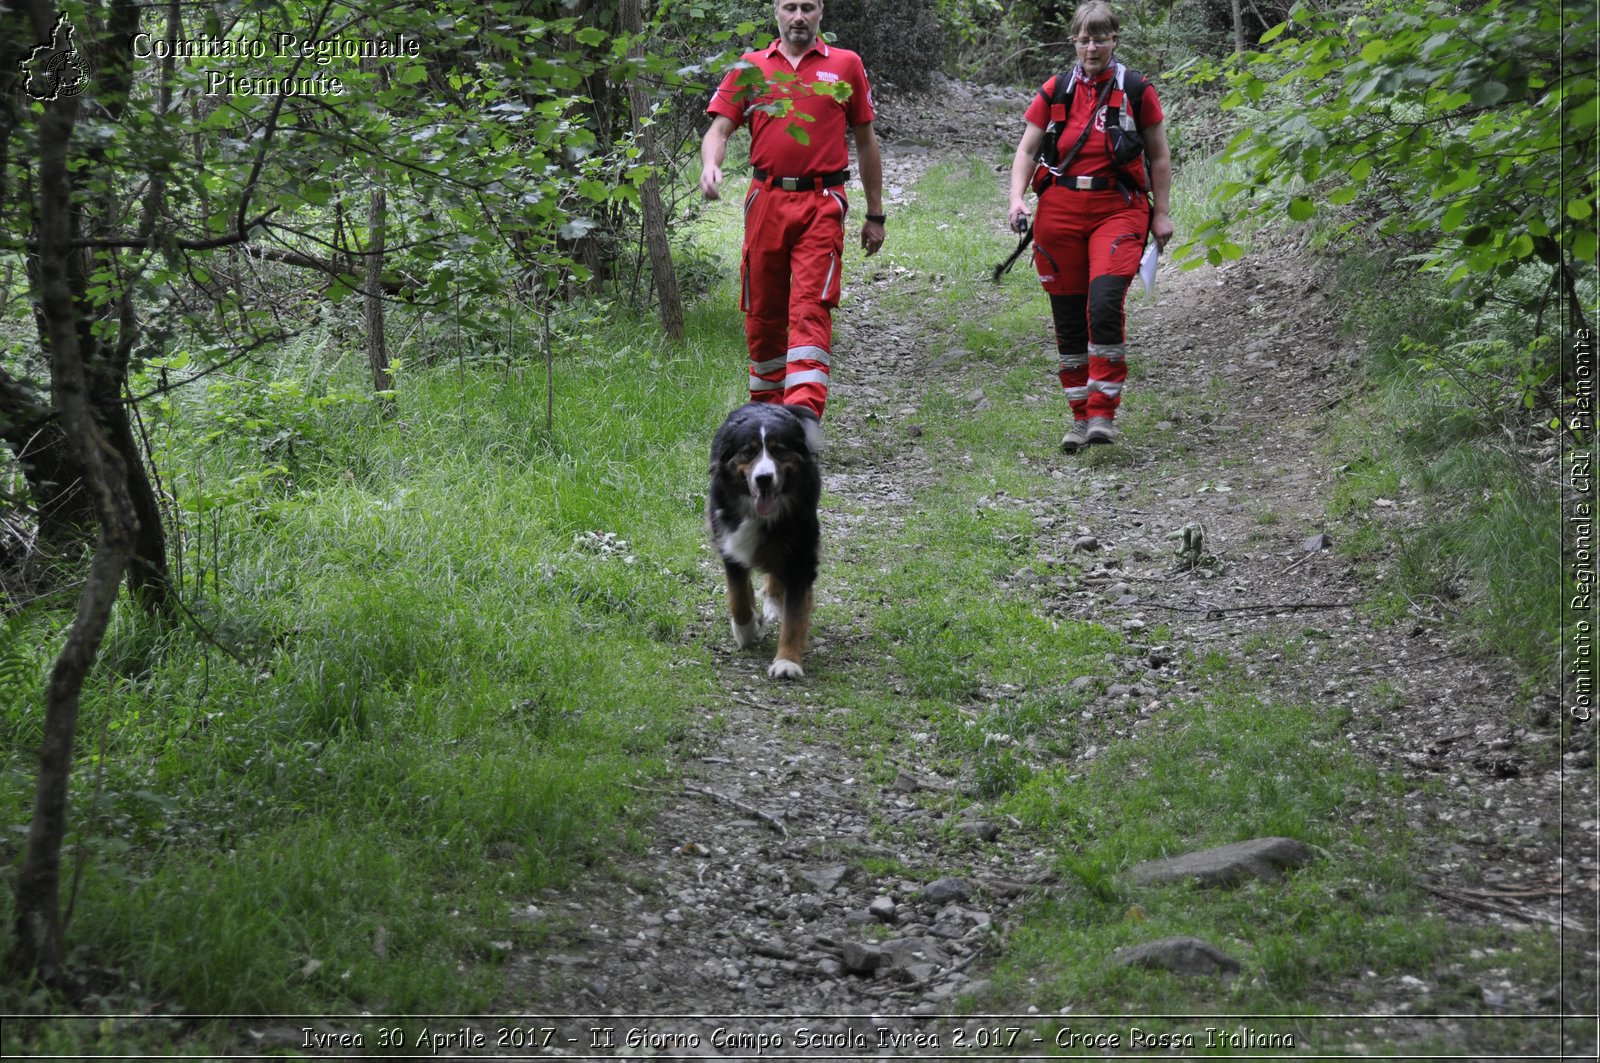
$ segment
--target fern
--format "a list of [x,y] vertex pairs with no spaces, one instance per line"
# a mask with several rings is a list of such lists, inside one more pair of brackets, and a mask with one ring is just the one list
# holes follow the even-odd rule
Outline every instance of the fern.
[[28,700],[31,693],[37,691],[44,671],[39,644],[30,636],[32,627],[22,613],[7,617],[0,635],[0,711],[8,716]]

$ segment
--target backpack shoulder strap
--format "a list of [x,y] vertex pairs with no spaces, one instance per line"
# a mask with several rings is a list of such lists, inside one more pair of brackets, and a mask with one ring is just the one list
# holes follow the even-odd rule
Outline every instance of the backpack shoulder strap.
[[1142,117],[1142,104],[1144,93],[1149,83],[1147,78],[1140,72],[1132,68],[1123,68],[1119,75],[1120,85],[1128,101],[1131,114],[1135,117],[1136,121]]
[[[1053,168],[1057,165],[1059,153],[1058,142],[1064,122],[1059,122],[1050,116],[1057,105],[1063,104],[1071,99],[1075,79],[1072,70],[1056,74],[1052,87],[1052,91],[1045,101],[1050,105],[1046,115],[1045,137],[1037,160],[1048,167]],[[1039,95],[1045,96],[1042,86]]]
[[1056,75],[1053,93],[1050,102],[1054,104],[1066,102],[1071,99],[1076,80],[1073,71],[1064,71]]

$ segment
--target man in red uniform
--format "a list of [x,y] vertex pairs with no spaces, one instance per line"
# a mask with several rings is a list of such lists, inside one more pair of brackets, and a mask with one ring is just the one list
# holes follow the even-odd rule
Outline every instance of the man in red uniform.
[[806,406],[821,417],[825,406],[831,356],[831,309],[839,302],[849,159],[846,130],[854,136],[867,209],[860,240],[869,257],[880,249],[885,236],[882,196],[882,161],[874,132],[871,90],[858,54],[822,42],[818,30],[823,12],[822,0],[775,0],[779,36],[768,48],[742,56],[765,76],[755,85],[746,71],[730,70],[706,109],[714,118],[701,144],[703,196],[718,199],[728,139],[746,118],[750,120],[753,179],[745,200],[745,228],[741,267],[741,308],[745,313],[751,401]]
[[[1026,125],[1013,161],[1008,222],[1020,232],[1029,220],[1024,195],[1030,186],[1039,194],[1033,225],[1036,269],[1050,301],[1059,355],[1059,378],[1074,416],[1060,446],[1069,454],[1087,444],[1108,444],[1117,439],[1113,424],[1127,375],[1124,300],[1129,283],[1137,272],[1148,234],[1163,248],[1175,232],[1170,213],[1171,161],[1161,105],[1154,88],[1114,59],[1119,22],[1108,4],[1094,0],[1078,6],[1071,28],[1078,66],[1046,82],[1025,112]],[[1059,139],[1054,170],[1038,162],[1048,132]],[[1073,78],[1070,98],[1058,104],[1067,87],[1056,82]],[[1126,143],[1127,159],[1116,157]]]

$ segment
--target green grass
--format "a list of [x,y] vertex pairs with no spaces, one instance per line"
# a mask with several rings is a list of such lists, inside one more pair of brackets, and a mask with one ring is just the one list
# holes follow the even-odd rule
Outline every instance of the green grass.
[[[413,370],[401,376],[395,420],[356,400],[313,408],[309,398],[330,393],[327,369],[308,359],[298,383],[286,366],[242,378],[232,392],[269,397],[298,428],[292,458],[219,408],[224,392],[173,403],[154,432],[182,497],[206,499],[179,541],[201,617],[242,660],[119,607],[95,678],[85,692],[69,868],[87,854],[71,935],[81,961],[116,973],[109,1008],[283,1014],[362,1009],[468,1011],[492,1001],[500,986],[498,942],[528,938],[507,919],[514,903],[632,848],[639,801],[622,783],[670,771],[672,747],[694,728],[713,685],[708,657],[691,636],[696,603],[707,597],[701,513],[706,439],[737,396],[723,367],[743,354],[734,316],[716,307],[696,313],[689,344],[666,350],[643,324],[618,323],[593,347],[566,348],[557,363],[554,427],[545,430],[545,378],[539,367]],[[0,794],[10,823],[26,823],[44,673],[63,615],[40,609],[6,623],[5,670],[24,678],[0,704],[6,740]],[[38,1044],[76,1044],[85,1027],[38,1031]],[[0,950],[9,942],[11,891],[0,894]],[[22,986],[6,994],[8,1010],[26,1005]],[[5,840],[7,877],[21,840]],[[330,382],[359,392],[360,377]]]
[[[1114,743],[1087,765],[1073,763],[1041,774],[1005,801],[1006,810],[1057,843],[1063,888],[1039,906],[995,978],[999,997],[1016,1002],[1019,993],[1045,1010],[1106,1000],[1134,1000],[1138,1014],[1188,1013],[1223,1006],[1246,1014],[1297,1011],[1318,988],[1371,971],[1409,971],[1443,954],[1449,937],[1442,921],[1416,919],[1413,876],[1398,815],[1362,823],[1360,807],[1395,808],[1403,789],[1355,760],[1339,739],[1340,718],[1309,707],[1268,703],[1253,695],[1243,675],[1223,666],[1208,677],[1206,698],[1174,702],[1137,742]],[[1278,884],[1256,884],[1229,891],[1135,887],[1124,873],[1133,863],[1267,835],[1293,837],[1313,847],[1319,859]],[[1193,988],[1169,976],[1108,966],[1102,959],[1118,947],[1179,934],[1201,937],[1230,951],[1246,967],[1237,984],[1225,990],[1212,981]]]

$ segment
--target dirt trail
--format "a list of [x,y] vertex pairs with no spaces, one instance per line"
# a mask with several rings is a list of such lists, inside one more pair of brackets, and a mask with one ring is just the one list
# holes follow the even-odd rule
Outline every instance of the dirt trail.
[[[1137,369],[1126,404],[1152,412],[1118,447],[1038,465],[1036,498],[996,500],[1034,514],[1040,548],[1065,556],[1095,540],[1092,569],[1079,582],[1037,588],[1059,614],[1138,631],[1169,623],[1174,639],[1122,662],[1104,697],[1155,710],[1168,694],[1192,691],[1182,661],[1214,649],[1245,665],[1268,693],[1349,710],[1348,742],[1384,770],[1442,786],[1407,798],[1406,814],[1425,839],[1443,822],[1477,819],[1468,845],[1431,854],[1440,906],[1452,919],[1545,921],[1567,919],[1594,908],[1593,794],[1593,749],[1559,755],[1552,702],[1519,702],[1514,678],[1450,645],[1429,616],[1381,630],[1354,605],[1371,592],[1337,551],[1305,547],[1320,531],[1334,474],[1317,450],[1327,412],[1353,385],[1351,357],[1316,278],[1303,268],[1247,260],[1226,269],[1162,273],[1157,304],[1130,297]],[[980,982],[1017,903],[1049,884],[1048,855],[979,806],[950,798],[957,785],[909,758],[887,786],[847,749],[821,741],[799,721],[832,718],[805,686],[770,683],[758,658],[732,650],[710,591],[700,616],[728,693],[683,768],[686,788],[665,793],[646,853],[568,891],[537,897],[520,917],[547,929],[545,949],[513,957],[505,1008],[566,1019],[552,1055],[623,1052],[756,1058],[759,1038],[781,1035],[786,1050],[837,1048],[843,1054],[919,1055],[912,1047],[880,1048],[883,1040],[929,1028],[963,1029],[963,1020],[932,1020]],[[851,612],[852,543],[893,536],[909,515],[910,487],[932,480],[923,447],[886,457],[874,440],[906,438],[918,401],[904,387],[930,346],[919,322],[886,316],[874,293],[894,280],[853,257],[838,325],[835,387],[851,397],[828,422],[825,601]],[[892,206],[939,155],[994,154],[1013,136],[1022,94],[952,85],[917,109],[886,101],[881,115]],[[849,627],[822,631],[807,668],[870,668]],[[1557,988],[1509,982],[1484,989],[1507,1012],[1550,1012]],[[1175,573],[1171,533],[1188,526],[1204,529],[1195,572]],[[983,383],[955,360],[920,381],[970,396]],[[1060,506],[1058,470],[1071,461],[1092,483],[1087,495]],[[1041,387],[1040,431],[1060,434],[1065,402]],[[1593,967],[1593,926],[1574,925],[1573,964]],[[1293,636],[1313,643],[1307,655],[1289,661],[1274,649]],[[1387,999],[1424,1005],[1416,986],[1396,980]],[[1175,394],[1216,395],[1212,409],[1177,404]],[[1018,355],[1048,360],[1043,299],[1038,350]],[[915,868],[917,883],[870,867]],[[1464,891],[1463,877],[1507,887]]]

